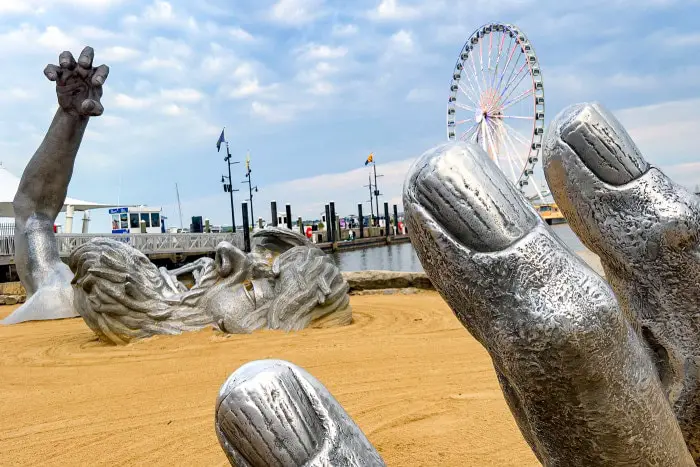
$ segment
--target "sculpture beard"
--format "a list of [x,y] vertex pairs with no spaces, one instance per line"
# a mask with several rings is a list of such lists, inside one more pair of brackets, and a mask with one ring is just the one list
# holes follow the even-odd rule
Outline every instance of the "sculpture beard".
[[77,248],[71,255],[70,266],[75,275],[73,281],[75,307],[86,323],[102,340],[115,344],[125,344],[132,340],[159,334],[174,334],[201,329],[209,324],[226,333],[245,333],[262,328],[296,330],[311,326],[316,327],[350,324],[352,320],[348,294],[348,285],[333,262],[322,250],[291,237],[292,242],[263,243],[272,236],[279,241],[279,233],[267,228],[263,239],[249,255],[226,241],[217,246],[215,259],[201,258],[194,272],[195,284],[189,291],[177,278],[177,274],[155,266],[143,253],[122,242],[105,238],[97,238]]

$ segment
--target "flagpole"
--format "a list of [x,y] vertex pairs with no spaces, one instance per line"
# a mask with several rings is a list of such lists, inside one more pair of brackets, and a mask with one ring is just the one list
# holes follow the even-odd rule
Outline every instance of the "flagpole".
[[234,207],[233,192],[239,189],[232,189],[231,165],[239,163],[239,161],[231,162],[231,156],[229,148],[229,143],[225,139],[224,130],[225,132],[225,126],[217,143],[217,151],[219,150],[221,142],[225,142],[227,155],[224,159],[227,164],[228,168],[228,184],[224,183],[226,176],[222,176],[222,182],[224,185],[224,190],[229,192],[230,198],[230,204],[232,224],[232,232],[235,233],[236,231],[235,212]]
[[[232,232],[235,233],[236,231],[235,212],[234,208],[233,191],[231,184],[229,190],[230,198],[230,205],[232,220]],[[229,145],[227,141],[226,143],[227,155],[226,159],[228,168],[228,174],[229,182],[231,182],[231,165],[232,165],[230,161],[231,157],[229,149]]]

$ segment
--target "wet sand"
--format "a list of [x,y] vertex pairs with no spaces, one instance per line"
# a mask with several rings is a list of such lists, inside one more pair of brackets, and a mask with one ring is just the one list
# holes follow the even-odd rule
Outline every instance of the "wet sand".
[[[461,326],[437,293],[424,291],[416,295],[376,295],[351,297],[355,320],[351,326],[294,333],[267,331],[246,335],[226,336],[209,330],[172,337],[161,336],[122,347],[103,345],[80,319],[19,324],[0,328],[0,465],[228,465],[213,430],[213,409],[219,387],[231,372],[250,360],[279,357],[304,367],[326,385],[378,449],[389,466],[530,466],[539,465],[521,436],[503,398],[487,353]],[[0,319],[16,307],[0,306]]]

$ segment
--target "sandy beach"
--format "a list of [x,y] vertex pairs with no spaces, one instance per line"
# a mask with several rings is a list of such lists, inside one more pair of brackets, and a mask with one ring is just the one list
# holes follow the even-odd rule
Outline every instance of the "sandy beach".
[[[355,324],[340,328],[307,330],[292,334],[270,331],[228,336],[209,330],[172,337],[159,336],[120,348],[102,344],[80,319],[29,323],[0,328],[0,465],[113,465],[138,464],[163,465],[228,465],[213,430],[213,406],[219,388],[230,373],[248,361],[266,358],[282,358],[302,366],[324,383],[361,427],[389,465],[539,466],[520,434],[502,396],[488,356],[478,343],[464,330],[436,292],[424,292],[414,295],[380,295],[352,296]],[[0,318],[9,314],[14,307],[0,307]]]

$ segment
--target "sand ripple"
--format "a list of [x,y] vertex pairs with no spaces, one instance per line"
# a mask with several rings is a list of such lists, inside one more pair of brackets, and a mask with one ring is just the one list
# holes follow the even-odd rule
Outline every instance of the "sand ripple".
[[[437,293],[427,292],[414,295],[352,296],[354,320],[352,326],[307,330],[291,334],[267,330],[249,335],[225,335],[209,330],[172,337],[160,336],[118,348],[100,343],[80,319],[22,324],[0,329],[0,465],[150,464],[155,465],[228,465],[213,431],[214,403],[219,387],[230,373],[251,359],[282,358],[301,365],[325,383],[378,448],[389,465],[511,465],[516,466],[538,465],[512,420],[499,389],[487,353],[464,331]],[[0,307],[0,318],[10,313],[8,307]]]

